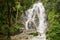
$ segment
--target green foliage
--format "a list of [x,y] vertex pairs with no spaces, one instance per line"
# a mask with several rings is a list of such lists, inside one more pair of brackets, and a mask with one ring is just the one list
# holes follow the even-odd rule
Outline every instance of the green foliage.
[[[1,4],[0,7],[0,33],[7,35],[8,33],[8,26],[10,30],[10,34],[14,34],[18,29],[20,30],[23,26],[23,24],[18,23],[15,25],[16,20],[15,22],[16,19],[16,14],[18,9],[18,20],[17,21],[21,20],[19,19],[23,11],[24,14],[24,11],[28,9],[34,2],[34,0],[28,0],[30,1],[26,0],[1,0],[0,3]],[[9,23],[8,16],[10,16],[10,15],[7,14],[10,14],[11,11],[11,19],[10,17],[11,25],[11,27],[9,27]],[[11,9],[12,10],[9,9],[10,7]],[[9,11],[9,12],[8,13],[8,11]]]
[[60,15],[60,11],[59,13],[60,8],[59,3],[60,5],[60,0],[48,0],[48,1],[44,3],[46,3],[45,6],[47,10],[46,11],[48,15],[49,26],[47,32],[47,36],[48,40],[59,40],[60,38],[60,17],[59,19]]

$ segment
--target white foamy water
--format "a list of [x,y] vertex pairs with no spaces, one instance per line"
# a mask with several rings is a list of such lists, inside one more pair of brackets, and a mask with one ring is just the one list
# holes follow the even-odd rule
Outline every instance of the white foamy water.
[[[37,31],[39,34],[38,36],[32,38],[31,40],[46,40],[46,34],[45,36],[46,30],[48,26],[47,27],[48,24],[46,18],[47,20],[47,16],[45,12],[45,9],[42,3],[38,2],[39,3],[35,3],[32,8],[27,10],[26,12],[26,16],[27,20],[25,24],[26,31],[27,30],[29,30],[29,27],[33,27],[31,26],[32,22],[36,27]],[[37,20],[39,20],[38,25],[37,27],[35,20],[36,16],[35,18],[36,14],[38,18]]]

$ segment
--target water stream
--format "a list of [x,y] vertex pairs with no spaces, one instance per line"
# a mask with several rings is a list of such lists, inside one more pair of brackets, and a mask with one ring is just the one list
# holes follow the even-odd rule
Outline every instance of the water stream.
[[[45,33],[46,35],[46,30],[48,26],[47,17],[46,12],[45,14],[45,9],[43,5],[43,3],[39,2],[37,3],[35,3],[32,8],[28,9],[25,13],[26,13],[26,19],[27,19],[25,23],[25,26],[26,30],[29,30],[31,27],[33,30],[32,26],[32,22],[34,24],[37,32],[39,33],[38,36],[32,38],[31,40],[46,40],[46,36]],[[37,26],[37,22],[35,20],[38,20],[38,24]],[[39,19],[36,19],[36,14],[38,18]]]

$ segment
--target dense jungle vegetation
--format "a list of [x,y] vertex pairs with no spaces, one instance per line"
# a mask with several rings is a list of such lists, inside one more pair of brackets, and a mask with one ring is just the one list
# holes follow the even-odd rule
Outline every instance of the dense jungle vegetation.
[[25,26],[19,21],[21,18],[22,13],[23,13],[28,9],[36,2],[38,1],[43,2],[44,6],[46,10],[47,15],[48,13],[48,18],[49,26],[47,32],[46,32],[48,40],[60,40],[60,0],[0,0],[0,35],[4,35],[8,36],[8,38],[12,35],[16,34],[17,33],[21,30],[22,26],[23,27]]

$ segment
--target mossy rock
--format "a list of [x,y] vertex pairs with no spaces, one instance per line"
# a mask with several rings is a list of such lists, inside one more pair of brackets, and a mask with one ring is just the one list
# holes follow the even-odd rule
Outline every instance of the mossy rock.
[[28,35],[38,36],[36,35],[38,35],[38,32],[33,32]]

